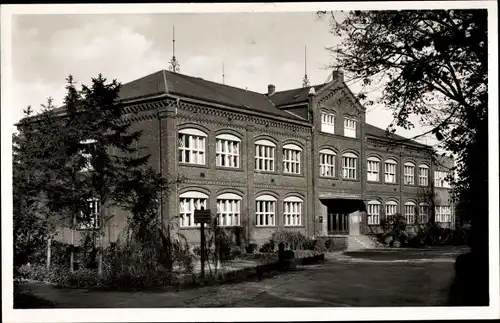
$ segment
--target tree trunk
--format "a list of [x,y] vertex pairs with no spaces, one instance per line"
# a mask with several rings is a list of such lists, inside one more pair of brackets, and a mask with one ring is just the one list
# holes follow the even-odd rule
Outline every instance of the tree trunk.
[[99,231],[98,238],[98,253],[97,257],[98,273],[99,277],[102,277],[103,273],[103,236],[104,232],[103,227],[104,223],[103,218],[103,204],[101,201],[99,204],[99,217],[98,224],[99,222],[98,233]]
[[70,272],[74,272],[74,253],[75,233],[75,218],[74,214],[72,218],[71,233],[71,244],[70,249],[71,247],[70,254]]
[[50,268],[51,262],[51,243],[52,239],[50,236],[47,241],[47,258],[46,260],[47,270],[51,269]]

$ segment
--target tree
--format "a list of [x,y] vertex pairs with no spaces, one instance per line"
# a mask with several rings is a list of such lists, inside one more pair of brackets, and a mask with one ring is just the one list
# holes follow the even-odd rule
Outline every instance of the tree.
[[[379,102],[393,109],[394,120],[388,127],[388,131],[395,131],[396,125],[408,129],[414,126],[410,118],[415,116],[432,129],[420,135],[431,133],[441,142],[441,147],[456,156],[455,198],[463,201],[467,206],[473,234],[471,249],[483,262],[483,269],[487,270],[488,236],[488,123],[487,119],[488,85],[487,60],[488,50],[487,34],[488,10],[464,10],[351,11],[341,19],[337,13],[319,12],[320,17],[329,15],[333,34],[343,37],[342,45],[328,49],[337,59],[332,68],[342,68],[369,89],[374,86],[382,86],[383,90]],[[360,99],[367,104],[372,104],[366,90],[359,94]]]

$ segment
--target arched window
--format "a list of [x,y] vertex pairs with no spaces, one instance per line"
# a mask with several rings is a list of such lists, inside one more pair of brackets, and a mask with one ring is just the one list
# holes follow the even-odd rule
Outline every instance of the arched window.
[[220,134],[216,136],[216,166],[223,167],[239,168],[240,164],[240,144],[241,140],[237,137],[233,135],[229,134]]
[[284,226],[301,226],[301,218],[303,202],[301,198],[295,196],[291,196],[284,199]]
[[232,226],[240,226],[241,210],[241,203],[242,197],[236,194],[232,193],[227,193],[217,196],[217,207],[218,225],[223,227]]
[[343,178],[346,179],[356,179],[357,177],[357,157],[355,154],[351,153],[346,153],[342,155],[342,162]]
[[179,199],[180,216],[179,223],[180,227],[195,227],[200,225],[194,223],[194,210],[207,209],[207,205],[208,195],[197,191],[190,191],[180,194]]
[[391,159],[387,159],[384,163],[385,169],[385,182],[388,183],[396,183],[396,173],[397,163],[395,160]]
[[283,146],[283,172],[293,174],[301,174],[301,156],[302,148],[294,144],[288,144]]
[[404,212],[405,218],[405,220],[407,224],[414,224],[415,222],[415,214],[416,204],[412,202],[407,202],[404,207],[405,213]]
[[415,166],[414,164],[410,162],[406,162],[404,165],[404,184],[407,185],[413,185],[415,184],[415,180],[414,176],[415,172]]
[[328,133],[335,134],[335,114],[331,112],[322,111],[321,114],[321,131],[324,132]]
[[430,211],[429,204],[424,202],[423,202],[419,204],[419,222],[422,223],[428,223],[429,221],[429,215]]
[[255,142],[255,170],[266,171],[275,171],[275,153],[276,145],[272,141],[268,140],[259,140]]
[[381,205],[380,201],[372,200],[368,202],[367,207],[368,225],[379,225],[380,223],[380,211]]
[[320,151],[320,176],[329,177],[335,177],[336,172],[335,171],[335,164],[336,154],[333,150],[329,149],[323,149],[321,150]]
[[270,195],[262,195],[256,198],[256,226],[276,226],[276,215],[275,217],[276,209],[276,203],[277,199]]
[[397,213],[398,203],[394,201],[389,201],[385,203],[385,210],[386,216],[391,216]]
[[206,142],[207,134],[200,130],[191,128],[179,130],[178,135],[179,162],[184,163],[190,164],[205,165],[206,147]]
[[379,181],[380,165],[380,159],[376,157],[369,157],[367,160],[367,180],[370,181],[375,181],[375,182]]
[[428,186],[429,184],[429,179],[428,181],[429,175],[429,167],[426,165],[422,164],[420,165],[419,166],[419,185],[422,186]]

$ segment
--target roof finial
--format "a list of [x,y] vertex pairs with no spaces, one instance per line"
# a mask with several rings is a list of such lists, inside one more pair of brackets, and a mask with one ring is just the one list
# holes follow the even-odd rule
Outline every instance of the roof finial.
[[303,79],[302,84],[303,87],[307,87],[310,86],[310,82],[307,75],[307,48],[305,45],[305,55],[304,60],[305,66],[304,64],[305,70],[305,74]]
[[170,71],[175,72],[179,72],[180,70],[180,65],[175,56],[175,26],[173,26],[173,40],[172,38],[173,46],[173,54],[172,58],[169,63],[170,64],[169,69]]
[[224,61],[222,64],[222,83],[225,84],[225,80],[224,67]]

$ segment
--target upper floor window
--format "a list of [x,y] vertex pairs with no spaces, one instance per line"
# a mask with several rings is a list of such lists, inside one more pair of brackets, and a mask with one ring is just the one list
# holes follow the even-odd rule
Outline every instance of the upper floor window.
[[241,210],[241,202],[242,198],[238,195],[231,193],[226,193],[218,196],[217,199],[217,222],[219,226],[240,226]]
[[275,153],[276,145],[272,142],[268,140],[259,140],[255,142],[255,169],[263,171],[275,171]]
[[296,145],[292,144],[288,144],[283,146],[283,172],[293,174],[301,174],[301,154],[302,148]]
[[237,137],[233,135],[227,134],[221,134],[216,137],[216,166],[238,168],[240,164],[240,144],[241,140]]
[[99,222],[100,204],[99,199],[94,198],[87,200],[87,204],[85,210],[81,212],[81,217],[78,222],[78,229],[83,230],[90,230],[99,228]]
[[334,151],[330,149],[323,149],[321,150],[320,151],[320,176],[329,177],[335,177],[335,163],[336,155]]
[[206,140],[207,134],[197,129],[183,129],[178,131],[179,162],[183,163],[201,165],[205,165],[206,147]]
[[389,159],[384,162],[385,172],[385,182],[388,183],[396,183],[396,172],[397,162],[391,159]]
[[435,221],[438,222],[444,223],[449,222],[451,222],[451,207],[449,206],[436,206],[435,209]]
[[368,225],[379,225],[380,223],[380,209],[381,203],[375,200],[373,200],[368,202],[367,207],[367,215]]
[[321,112],[321,131],[328,133],[334,134],[335,132],[335,114],[331,113],[323,112]]
[[423,202],[419,204],[419,222],[422,223],[428,223],[429,221],[429,206],[427,203]]
[[414,164],[410,162],[406,162],[404,165],[404,184],[407,185],[414,185],[415,183],[414,172],[415,174],[415,166]]
[[356,120],[349,118],[344,118],[344,136],[354,138],[356,138]]
[[283,210],[284,218],[284,226],[301,226],[301,219],[303,200],[298,197],[293,196],[285,198],[284,203],[284,212]]
[[426,165],[419,165],[419,185],[422,186],[428,186],[429,184],[428,180],[429,174],[429,167]]
[[84,140],[80,142],[81,147],[81,155],[83,158],[82,167],[81,165],[80,171],[84,172],[91,171],[93,170],[92,161],[92,155],[90,152],[95,146],[97,142],[96,140],[92,139],[87,139],[89,140]]
[[199,223],[197,224],[194,223],[194,211],[197,210],[207,209],[207,205],[208,195],[200,192],[194,191],[186,192],[180,195],[179,198],[180,217],[179,222],[180,227],[195,227],[200,225]]
[[385,205],[385,210],[386,216],[391,216],[397,213],[398,203],[394,201],[388,201]]
[[346,179],[356,179],[357,177],[356,172],[357,174],[357,156],[351,153],[347,153],[342,156],[342,162],[343,178]]
[[434,173],[435,187],[450,188],[451,188],[451,186],[447,177],[448,177],[448,172],[442,171],[435,171]]
[[414,224],[415,222],[415,212],[416,204],[412,202],[409,202],[405,203],[405,209],[404,207],[405,213],[405,220],[407,224]]
[[256,226],[276,226],[276,215],[275,217],[276,209],[276,198],[270,195],[262,195],[256,198]]
[[379,177],[380,161],[378,158],[374,157],[369,157],[367,160],[367,180],[370,181],[379,181]]

